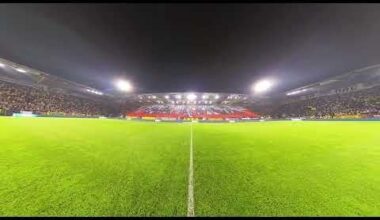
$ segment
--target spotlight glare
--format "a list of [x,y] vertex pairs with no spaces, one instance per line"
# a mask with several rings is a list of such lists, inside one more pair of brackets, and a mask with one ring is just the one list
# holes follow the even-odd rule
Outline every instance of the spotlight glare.
[[187,95],[187,99],[193,101],[191,100],[195,100],[197,97],[195,94],[191,93]]
[[262,80],[260,81],[259,81],[253,85],[252,90],[253,88],[254,92],[259,93],[267,91],[272,87],[273,83],[269,80]]
[[5,64],[1,63],[0,62],[0,67],[5,67]]
[[27,71],[21,68],[16,68],[16,71],[23,73],[26,73]]
[[87,89],[85,90],[91,93],[99,95],[103,95],[105,93],[95,90],[91,89]]
[[128,81],[122,80],[118,80],[116,83],[117,88],[122,91],[127,92],[131,91],[132,90],[132,86],[130,82]]

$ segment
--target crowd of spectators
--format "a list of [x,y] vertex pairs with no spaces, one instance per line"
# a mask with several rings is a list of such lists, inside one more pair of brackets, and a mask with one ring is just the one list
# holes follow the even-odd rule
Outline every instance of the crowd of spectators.
[[203,118],[214,117],[228,118],[229,117],[235,118],[254,117],[257,115],[244,108],[238,106],[220,105],[187,105],[165,104],[156,104],[154,105],[144,106],[133,112],[127,115],[132,116],[137,116],[141,117],[145,116],[160,117],[195,117]]
[[274,107],[272,111],[268,114],[275,118],[296,117],[325,118],[352,117],[370,117],[374,115],[380,115],[380,85],[372,88],[358,91],[312,98],[304,100],[301,100],[285,104]]
[[67,116],[90,117],[107,115],[108,109],[103,105],[95,101],[89,99],[81,98],[59,92],[47,91],[43,89],[36,88],[0,81],[0,115],[12,115],[12,113],[18,113],[22,111],[30,111],[36,114],[56,116]]
[[[50,116],[66,116],[89,117],[116,115],[121,114],[118,111],[103,103],[86,98],[79,97],[60,92],[26,86],[0,81],[0,115],[10,115],[24,111],[30,111],[36,114]],[[311,118],[329,118],[352,117],[371,117],[376,115],[380,116],[380,85],[372,88],[358,91],[344,93],[297,100],[274,106],[270,106],[263,111],[259,111],[260,115],[275,118],[306,117]],[[196,116],[240,115],[245,116],[254,114],[246,109],[235,106],[199,105],[158,105],[146,106],[132,112],[132,115],[150,115],[159,114],[163,115]]]

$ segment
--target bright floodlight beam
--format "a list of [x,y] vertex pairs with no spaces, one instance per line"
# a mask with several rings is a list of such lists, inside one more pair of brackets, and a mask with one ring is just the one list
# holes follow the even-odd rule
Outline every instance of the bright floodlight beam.
[[181,99],[183,97],[179,94],[178,94],[174,97],[177,99]]
[[132,91],[132,86],[130,82],[125,80],[118,80],[116,83],[117,88],[121,91],[128,92]]
[[27,71],[21,68],[16,68],[16,71],[23,73],[26,73]]
[[195,100],[197,97],[195,94],[191,93],[189,94],[188,94],[186,98],[191,101]]
[[262,80],[260,81],[259,81],[253,85],[253,88],[254,92],[258,93],[262,93],[267,91],[273,86],[273,82],[269,80]]

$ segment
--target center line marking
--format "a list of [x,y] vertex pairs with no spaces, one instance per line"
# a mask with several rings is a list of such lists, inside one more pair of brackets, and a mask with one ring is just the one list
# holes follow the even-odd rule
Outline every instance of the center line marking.
[[193,128],[192,123],[194,122],[191,122],[190,139],[190,147],[189,166],[189,173],[188,192],[188,199],[187,216],[190,217],[194,217],[194,185],[193,166]]

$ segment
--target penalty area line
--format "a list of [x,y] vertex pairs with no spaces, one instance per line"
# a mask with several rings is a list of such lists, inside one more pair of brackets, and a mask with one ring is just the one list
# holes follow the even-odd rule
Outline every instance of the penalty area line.
[[188,196],[187,213],[187,217],[193,217],[195,216],[194,209],[194,185],[193,166],[193,128],[192,123],[194,122],[189,122],[191,123],[190,134],[190,143],[189,168],[188,187]]

